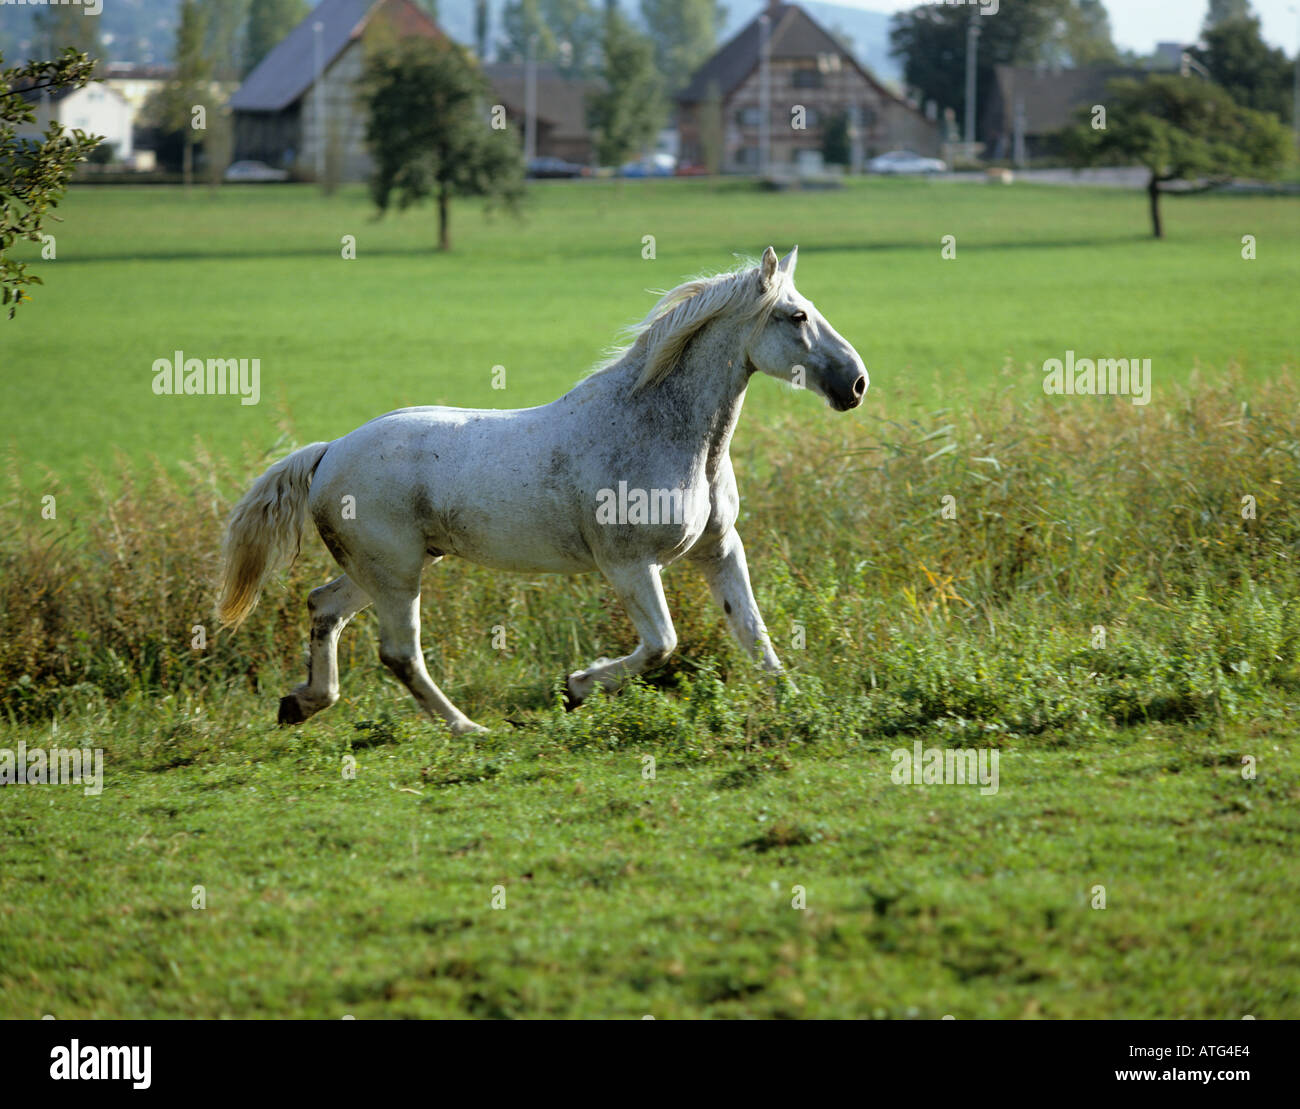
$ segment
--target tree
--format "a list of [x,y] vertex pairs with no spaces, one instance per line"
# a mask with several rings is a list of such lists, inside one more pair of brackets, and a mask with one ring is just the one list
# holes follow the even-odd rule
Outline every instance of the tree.
[[700,105],[698,117],[699,125],[700,158],[707,172],[712,175],[720,174],[723,167],[725,131],[723,102],[717,82],[710,82],[704,99]]
[[57,219],[51,212],[63,197],[73,170],[102,140],[78,130],[67,132],[57,120],[51,122],[41,140],[16,138],[16,127],[36,122],[35,104],[43,92],[84,88],[93,75],[94,63],[87,55],[68,48],[57,61],[32,61],[20,67],[0,70],[0,303],[7,307],[10,320],[21,303],[32,299],[24,287],[43,283],[40,276],[28,272],[27,263],[9,258],[9,250],[18,239],[42,243],[44,219]]
[[475,0],[474,31],[477,57],[481,64],[486,62],[488,46],[490,14],[488,0]]
[[1203,28],[1208,30],[1233,20],[1249,17],[1251,13],[1249,0],[1209,0],[1209,5]]
[[607,11],[602,45],[605,88],[591,97],[589,103],[589,122],[597,133],[596,152],[603,165],[618,165],[650,144],[668,116],[661,78],[656,66],[654,46],[650,38],[636,30],[615,7]]
[[37,49],[47,50],[47,56],[53,56],[69,48],[88,55],[92,60],[98,58],[102,51],[99,14],[91,15],[81,6],[51,5],[47,7],[38,7],[34,15],[34,26]]
[[841,111],[832,116],[824,129],[822,151],[824,161],[830,165],[848,166],[851,160],[851,141],[849,113]]
[[1071,65],[1078,67],[1111,64],[1116,64],[1119,59],[1119,53],[1113,41],[1109,16],[1101,0],[1076,0],[1066,17],[1063,45]]
[[205,50],[207,27],[206,13],[197,0],[182,0],[175,52],[175,74],[148,109],[163,129],[181,133],[183,137],[183,156],[182,169],[186,188],[192,185],[196,123],[206,124],[206,119],[199,119],[215,109],[211,88],[212,67]]
[[1269,47],[1262,38],[1259,18],[1250,15],[1216,23],[1203,32],[1204,46],[1192,47],[1190,52],[1206,69],[1214,81],[1221,86],[1241,105],[1261,111],[1273,112],[1283,119],[1290,119],[1293,104],[1291,64],[1282,50]]
[[307,0],[251,0],[246,28],[243,56],[243,70],[245,75],[255,68],[288,33],[304,19],[310,9]]
[[465,48],[447,39],[408,38],[369,55],[362,80],[362,93],[368,109],[368,138],[376,165],[370,191],[381,214],[395,201],[402,210],[431,196],[436,197],[439,219],[439,250],[450,250],[450,203],[453,196],[482,196],[489,202],[514,207],[522,194],[523,166],[518,142],[508,129],[494,130],[489,119],[490,90],[487,82]]
[[685,87],[694,71],[713,53],[725,16],[725,10],[714,0],[640,0],[641,17],[654,44],[656,65],[668,92],[675,93]]
[[538,62],[550,64],[569,76],[587,75],[598,62],[601,22],[592,0],[508,0],[502,12],[503,34],[499,52],[504,60],[523,62],[532,54]]
[[1107,87],[1105,127],[1094,127],[1091,108],[1080,108],[1078,123],[1062,132],[1064,147],[1074,165],[1140,163],[1150,174],[1147,189],[1154,238],[1164,238],[1160,202],[1165,182],[1204,179],[1206,188],[1240,175],[1271,176],[1281,166],[1287,147],[1287,134],[1275,117],[1239,106],[1224,90],[1209,82],[1173,76],[1151,76],[1144,81],[1118,78]]
[[1109,23],[1099,22],[1097,6],[1085,0],[1017,0],[1016,4],[1002,3],[995,17],[981,17],[979,6],[931,3],[894,15],[890,33],[891,55],[903,59],[904,83],[919,91],[921,100],[934,100],[941,107],[953,107],[961,119],[965,109],[965,63],[968,28],[973,20],[979,31],[976,72],[976,105],[987,104],[995,83],[996,65],[1027,65],[1042,62],[1070,64],[1074,53],[1094,57],[1104,50],[1099,38]]
[[205,17],[205,37],[204,52],[210,61],[212,75],[217,81],[234,82],[243,74],[241,59],[244,44],[241,32],[249,14],[250,0],[202,0]]

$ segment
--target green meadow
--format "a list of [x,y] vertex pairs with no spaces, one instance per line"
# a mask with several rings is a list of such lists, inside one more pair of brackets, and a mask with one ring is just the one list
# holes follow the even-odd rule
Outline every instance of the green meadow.
[[[37,263],[46,284],[0,335],[0,409],[13,414],[2,436],[23,466],[79,481],[85,465],[109,469],[118,450],[138,462],[154,454],[170,467],[193,456],[196,436],[218,453],[271,446],[286,413],[304,440],[334,438],[381,412],[416,403],[518,408],[554,399],[596,362],[624,326],[644,316],[659,291],[701,271],[723,270],[767,246],[800,246],[799,286],[861,353],[872,376],[872,401],[892,412],[942,403],[953,386],[1004,381],[1028,399],[1041,389],[1041,363],[1072,348],[1079,356],[1151,357],[1156,383],[1183,381],[1196,366],[1213,376],[1234,365],[1255,379],[1295,366],[1300,353],[1296,290],[1300,287],[1300,210],[1292,198],[1210,196],[1166,199],[1169,241],[1149,241],[1144,196],[1116,191],[871,180],[837,192],[761,193],[746,184],[670,181],[541,184],[530,190],[522,214],[485,216],[477,202],[460,202],[453,213],[454,254],[433,252],[433,213],[421,208],[377,221],[362,189],[323,198],[310,188],[74,189],[55,228],[57,260]],[[178,350],[189,356],[260,358],[261,403],[243,407],[233,398],[154,396],[152,363]],[[762,381],[746,405],[750,420],[791,407],[791,397]],[[1241,258],[1243,235],[1256,237],[1256,261]],[[940,258],[944,235],[956,237],[956,259]],[[356,260],[342,259],[344,236],[356,236]],[[505,367],[505,390],[493,388],[495,365]],[[654,236],[654,260],[643,259],[646,235]]]
[[[375,221],[361,190],[323,197],[309,188],[73,189],[34,300],[0,330],[7,491],[0,499],[0,779],[18,747],[101,750],[103,791],[50,782],[0,785],[0,1018],[225,1017],[1291,1019],[1300,1016],[1300,501],[1300,385],[1297,381],[1300,204],[1289,198],[1204,195],[1166,200],[1166,242],[1148,240],[1144,197],[1123,191],[864,181],[838,191],[770,194],[736,181],[541,184],[518,216],[456,206],[453,253],[436,254],[428,210]],[[277,454],[407,404],[530,406],[562,393],[666,287],[766,247],[800,245],[798,285],[862,354],[873,379],[862,410],[837,416],[811,397],[756,379],[733,448],[754,591],[794,686],[766,680],[731,642],[701,580],[681,567],[664,575],[680,647],[662,670],[567,714],[558,701],[562,674],[632,647],[632,628],[598,578],[509,577],[453,561],[426,573],[422,643],[432,676],[489,735],[457,740],[425,717],[377,659],[373,616],[362,612],[342,635],[340,703],[295,729],[275,726],[277,699],[303,677],[307,591],[333,574],[315,536],[235,636],[210,620],[222,524],[233,502]],[[1152,399],[1044,396],[1043,361],[1079,355],[1152,359]],[[155,396],[152,365],[179,349],[189,357],[260,358],[262,398]],[[916,784],[899,770],[916,749],[996,755],[997,781]]]

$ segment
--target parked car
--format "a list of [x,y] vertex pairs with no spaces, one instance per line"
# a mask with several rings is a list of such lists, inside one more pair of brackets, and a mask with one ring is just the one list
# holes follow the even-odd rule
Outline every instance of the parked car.
[[694,164],[682,163],[677,166],[675,172],[675,176],[704,176],[710,174],[707,166],[700,164]]
[[540,179],[571,178],[583,176],[588,172],[584,166],[551,156],[532,158],[527,165],[527,177]]
[[941,159],[924,157],[909,150],[896,150],[878,156],[868,161],[868,170],[873,173],[882,174],[924,174],[946,172],[949,167]]
[[280,182],[287,181],[290,175],[287,171],[273,168],[260,161],[242,160],[232,163],[225,172],[224,180],[228,182]]
[[675,158],[667,154],[657,153],[644,160],[628,163],[619,168],[619,176],[634,178],[655,177],[670,177],[674,175],[677,163]]

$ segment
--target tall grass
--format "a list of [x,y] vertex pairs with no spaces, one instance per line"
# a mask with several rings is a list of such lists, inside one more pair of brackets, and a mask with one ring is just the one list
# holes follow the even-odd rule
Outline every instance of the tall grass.
[[[745,427],[733,451],[742,494],[741,530],[768,629],[803,691],[779,706],[732,644],[703,584],[687,569],[669,571],[665,582],[682,645],[656,682],[676,693],[640,689],[544,724],[567,746],[632,742],[696,728],[743,742],[824,732],[869,738],[935,728],[991,737],[1094,728],[1145,719],[1225,719],[1261,710],[1271,693],[1300,677],[1300,506],[1300,393],[1290,380],[1262,387],[1196,382],[1157,409],[1111,399],[1047,399],[1026,405],[996,392],[912,419],[866,417]],[[66,493],[51,476],[58,516],[46,521],[10,462],[11,495],[0,508],[0,696],[9,720],[30,720],[112,705],[125,695],[177,693],[211,700],[248,687],[276,697],[293,681],[306,643],[305,593],[337,572],[315,537],[237,635],[217,634],[211,612],[221,530],[230,505],[273,458],[218,459],[199,449],[182,475],[122,468],[84,494]],[[454,563],[427,572],[423,597],[425,650],[436,679],[471,713],[549,712],[556,678],[595,656],[629,650],[635,634],[601,579],[520,578]],[[376,680],[374,625],[364,613],[343,636],[344,686]],[[492,646],[497,627],[505,627],[505,650]]]

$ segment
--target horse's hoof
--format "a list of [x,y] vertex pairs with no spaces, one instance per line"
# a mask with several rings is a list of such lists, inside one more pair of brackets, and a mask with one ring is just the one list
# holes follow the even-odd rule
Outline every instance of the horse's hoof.
[[296,696],[290,694],[281,698],[278,712],[277,723],[282,726],[298,724],[303,722],[308,718],[303,712]]
[[450,726],[454,736],[485,734],[489,732],[489,729],[470,720],[466,720]]

